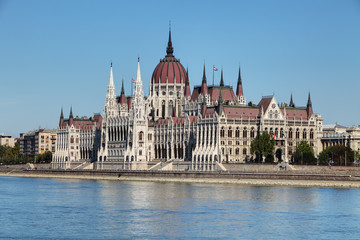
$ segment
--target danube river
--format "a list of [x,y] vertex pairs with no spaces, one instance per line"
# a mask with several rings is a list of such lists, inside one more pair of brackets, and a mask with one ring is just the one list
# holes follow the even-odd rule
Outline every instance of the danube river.
[[276,187],[260,187],[225,184],[201,184],[90,180],[70,180],[43,178],[0,177],[0,239],[165,239],[190,239],[207,237],[233,239],[360,239],[360,189]]

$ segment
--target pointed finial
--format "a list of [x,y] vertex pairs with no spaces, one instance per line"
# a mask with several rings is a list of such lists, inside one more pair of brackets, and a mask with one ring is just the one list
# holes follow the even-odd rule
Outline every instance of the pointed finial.
[[224,86],[223,73],[223,67],[221,70],[221,77],[220,86]]
[[241,73],[240,69],[240,65],[239,66],[238,82],[238,86],[240,84],[242,84]]
[[140,61],[140,57],[138,55],[138,63]]
[[169,21],[169,37],[167,49],[166,51],[167,53],[166,57],[174,57],[173,54],[173,50],[171,38],[171,24]]
[[72,107],[71,105],[69,118],[73,118]]
[[61,112],[60,119],[63,119],[64,118],[63,113],[63,107],[61,107]]
[[311,96],[310,97],[310,93],[309,91],[308,98],[307,107],[312,107]]
[[112,60],[111,62],[111,68],[112,66]]
[[205,68],[205,64],[204,62],[203,75],[202,83],[206,83],[206,77]]
[[124,94],[124,79],[122,79],[122,83],[121,94]]
[[291,95],[289,106],[292,107],[294,107],[293,97],[292,96],[292,92]]

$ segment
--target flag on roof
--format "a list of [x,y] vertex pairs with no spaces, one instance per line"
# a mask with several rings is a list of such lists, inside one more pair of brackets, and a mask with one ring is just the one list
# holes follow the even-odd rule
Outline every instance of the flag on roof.
[[214,65],[213,67],[213,71],[218,71],[218,70]]
[[136,80],[134,79],[132,79],[132,82],[136,82]]

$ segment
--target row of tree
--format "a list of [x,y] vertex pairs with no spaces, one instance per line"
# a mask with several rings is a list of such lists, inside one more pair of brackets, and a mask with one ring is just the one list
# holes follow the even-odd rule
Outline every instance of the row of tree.
[[[341,145],[337,145],[329,147],[324,150],[319,154],[318,159],[315,157],[313,148],[309,144],[307,141],[301,141],[296,147],[296,149],[291,160],[291,163],[296,164],[302,164],[313,165],[317,164],[324,165],[335,165],[350,166],[358,163],[360,154],[349,147]],[[274,159],[275,141],[266,131],[256,137],[251,143],[251,147],[250,152],[256,156],[255,161],[256,162],[274,163]],[[276,156],[280,159],[281,159],[281,156]]]
[[0,145],[0,164],[14,164],[35,163],[50,163],[52,159],[52,153],[48,151],[42,154],[38,154],[35,156],[26,156],[20,153],[20,147],[18,143],[17,144],[16,142],[14,147],[4,146],[5,145]]

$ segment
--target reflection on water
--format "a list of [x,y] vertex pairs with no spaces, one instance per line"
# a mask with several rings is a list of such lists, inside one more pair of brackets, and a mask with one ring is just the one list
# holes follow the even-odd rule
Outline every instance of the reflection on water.
[[177,239],[203,237],[243,239],[261,239],[265,238],[284,239],[356,239],[360,234],[360,205],[360,189],[305,188],[285,187],[258,187],[237,185],[139,182],[45,179],[0,177],[0,238],[24,239],[22,238],[90,239],[139,238],[143,239],[164,238]]

